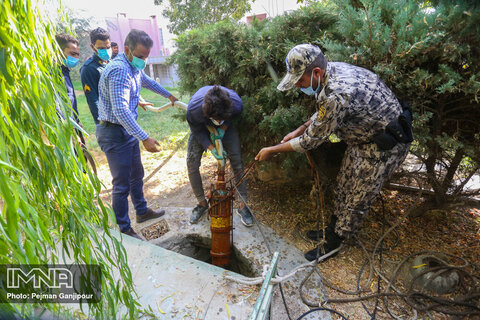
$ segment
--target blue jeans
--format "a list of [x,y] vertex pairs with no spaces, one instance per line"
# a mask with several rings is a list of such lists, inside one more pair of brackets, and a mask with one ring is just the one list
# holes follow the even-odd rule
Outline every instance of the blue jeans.
[[131,228],[128,212],[128,196],[129,193],[137,215],[145,214],[147,210],[147,203],[144,197],[143,190],[143,183],[144,171],[142,163],[139,145],[139,141],[128,133],[122,126],[112,126],[96,125],[96,131],[97,141],[102,150],[106,155],[113,180],[112,205],[119,227],[122,232],[127,231]]
[[[189,138],[187,149],[187,164],[189,180],[198,203],[200,203],[205,200],[204,191],[201,176],[199,170],[203,153],[205,151],[202,145],[198,143],[194,136],[191,134]],[[241,155],[240,140],[236,129],[233,125],[228,128],[222,140],[223,146],[227,154],[228,159],[230,160],[230,164],[235,174],[242,171],[243,167]],[[245,179],[238,188],[239,192],[244,199],[247,200],[246,185]],[[236,180],[238,181],[241,175],[239,175]]]

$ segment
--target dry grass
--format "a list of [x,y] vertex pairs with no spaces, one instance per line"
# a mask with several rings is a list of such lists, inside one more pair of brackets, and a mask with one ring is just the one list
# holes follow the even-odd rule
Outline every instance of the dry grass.
[[[394,191],[384,190],[386,229],[400,220],[404,220],[397,229],[399,241],[397,247],[382,254],[384,274],[390,274],[398,262],[414,252],[425,251],[436,251],[456,255],[465,259],[471,263],[478,263],[480,259],[480,209],[471,207],[459,207],[452,209],[425,212],[422,216],[414,219],[407,216],[407,211],[422,200],[415,196]],[[306,240],[302,235],[307,229],[315,229],[316,219],[316,211],[310,193],[312,184],[308,182],[302,186],[280,185],[261,182],[251,178],[248,182],[250,195],[249,202],[257,218],[263,223],[271,227],[281,236],[291,241],[301,250],[306,251],[315,247],[314,243]],[[363,250],[357,245],[345,247],[338,256],[318,265],[322,273],[332,284],[349,291],[357,291],[357,278],[366,258]],[[382,210],[381,201],[377,198],[358,235],[366,247],[372,249],[382,234]],[[359,301],[352,303],[336,303],[329,306],[351,319],[371,319]],[[401,307],[408,308],[402,301],[389,299],[389,306],[392,311],[402,314]],[[377,319],[390,319],[381,299],[376,316]],[[327,293],[330,298],[352,298],[327,287]],[[403,270],[396,285],[402,288],[409,277],[408,271]],[[385,239],[385,248],[391,247],[396,241],[396,237],[393,233]],[[378,284],[375,276],[374,280],[368,289],[367,295],[376,293]],[[375,305],[375,299],[365,302],[366,307],[372,312]],[[450,317],[437,313],[432,313],[435,319],[450,319]],[[365,271],[360,285],[365,285],[367,275]],[[382,280],[383,289],[386,283]],[[475,270],[477,277],[479,271]]]

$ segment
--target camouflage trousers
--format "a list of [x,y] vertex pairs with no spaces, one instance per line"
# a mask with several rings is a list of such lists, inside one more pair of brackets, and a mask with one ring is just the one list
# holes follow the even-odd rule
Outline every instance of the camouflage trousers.
[[335,209],[334,213],[338,219],[335,226],[335,232],[346,239],[351,238],[359,229],[373,202],[380,192],[382,187],[392,174],[402,163],[407,156],[410,144],[404,144],[398,143],[395,147],[388,151],[381,151],[374,143],[362,145],[349,145],[345,152],[340,171],[337,176],[335,194]]

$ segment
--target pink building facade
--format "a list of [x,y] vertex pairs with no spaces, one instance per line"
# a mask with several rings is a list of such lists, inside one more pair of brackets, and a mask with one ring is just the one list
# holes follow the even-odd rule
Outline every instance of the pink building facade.
[[120,13],[115,17],[109,17],[105,18],[111,41],[118,43],[119,49],[119,53],[123,53],[125,39],[131,29],[138,29],[146,32],[153,39],[153,46],[150,52],[145,72],[151,77],[161,84],[166,85],[173,86],[177,79],[174,68],[171,66],[166,65],[166,59],[170,54],[169,48],[165,47],[164,43],[162,30],[158,26],[156,16],[150,16],[150,19],[135,19],[127,18],[126,14]]
[[267,18],[267,14],[265,13],[261,14],[260,14],[249,16],[246,17],[246,21],[249,26],[254,18],[260,20],[258,21],[263,20]]

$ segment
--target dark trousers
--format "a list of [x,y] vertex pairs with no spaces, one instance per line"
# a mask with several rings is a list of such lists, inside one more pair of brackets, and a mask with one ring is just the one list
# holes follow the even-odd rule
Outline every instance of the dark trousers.
[[[189,180],[196,198],[199,203],[205,200],[204,191],[201,176],[199,170],[202,156],[205,150],[202,145],[200,145],[192,134],[191,134],[189,138],[187,149],[187,164]],[[228,128],[222,140],[224,149],[227,153],[227,157],[230,161],[230,164],[235,174],[242,171],[243,167],[241,155],[240,140],[236,129],[233,125]],[[246,201],[247,199],[245,179],[238,188],[239,192]],[[240,178],[240,174],[237,179],[237,182]]]
[[143,183],[144,171],[142,163],[139,145],[139,141],[128,133],[122,126],[111,126],[97,125],[96,130],[97,141],[102,150],[106,155],[113,180],[112,205],[121,232],[129,230],[131,226],[128,211],[128,196],[129,193],[137,215],[145,214],[147,210],[147,203],[144,197],[143,190]]

